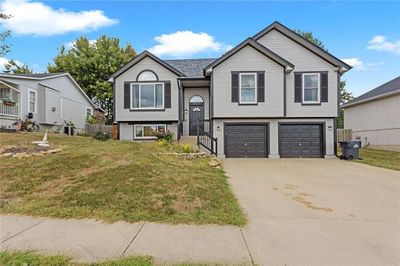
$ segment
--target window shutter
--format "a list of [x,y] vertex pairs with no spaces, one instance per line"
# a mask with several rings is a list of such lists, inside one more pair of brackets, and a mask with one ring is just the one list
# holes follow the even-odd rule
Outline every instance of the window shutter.
[[165,82],[164,85],[164,108],[171,108],[171,82]]
[[302,102],[302,74],[300,73],[295,73],[295,83],[294,81],[295,89],[294,87],[295,95],[295,102]]
[[124,86],[124,109],[130,109],[130,91],[131,93],[130,87],[130,83],[125,83]]
[[328,102],[328,73],[322,73],[320,74],[321,82],[321,102]]
[[237,73],[232,73],[231,82],[231,101],[234,102],[239,102],[239,74]]
[[258,72],[257,75],[257,102],[265,102],[265,76],[264,72]]

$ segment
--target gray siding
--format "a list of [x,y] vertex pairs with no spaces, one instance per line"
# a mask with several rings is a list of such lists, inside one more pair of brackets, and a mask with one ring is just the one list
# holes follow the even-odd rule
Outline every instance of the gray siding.
[[379,99],[361,104],[348,107],[344,109],[344,127],[353,131],[353,137],[360,137],[364,144],[370,143],[372,145],[400,145],[400,94],[399,94],[388,97]]
[[[177,75],[173,73],[169,70],[149,57],[145,57],[145,58],[115,79],[115,88],[116,110],[116,115],[115,120],[118,121],[178,121],[178,94]],[[137,76],[142,70],[150,69],[156,73],[160,81],[171,81],[171,108],[166,109],[163,111],[131,111],[128,109],[124,109],[124,82],[129,81],[136,81]]]
[[[337,106],[337,73],[334,66],[297,43],[275,30],[273,30],[258,40],[258,42],[295,65],[294,71],[287,75],[287,117],[336,117],[338,113]],[[328,71],[328,102],[324,102],[319,105],[309,106],[294,102],[294,72],[310,72],[314,71],[319,72]]]
[[[283,67],[262,54],[250,46],[246,46],[241,50],[213,69],[213,77],[214,117],[283,117],[283,99],[284,77]],[[265,71],[265,102],[261,102],[256,105],[239,105],[231,102],[231,71]]]
[[223,157],[225,156],[224,151],[224,123],[253,123],[269,123],[269,158],[279,158],[279,140],[278,127],[279,123],[290,122],[295,122],[302,123],[306,124],[312,122],[318,122],[325,123],[325,127],[324,130],[326,134],[326,147],[324,156],[327,158],[335,157],[334,152],[334,132],[333,127],[334,119],[322,119],[315,118],[317,119],[215,119],[213,122],[213,131],[214,137],[218,138],[218,156]]
[[204,119],[209,119],[209,89],[207,88],[188,88],[184,89],[184,109],[187,110],[187,114],[186,111],[184,112],[183,133],[184,136],[189,135],[189,102],[191,97],[196,95],[202,97],[204,101]]
[[[28,109],[29,104],[28,99],[30,90],[37,92],[37,109],[34,115],[34,120],[40,123],[53,124],[56,122],[61,125],[66,120],[74,123],[78,130],[84,129],[86,120],[86,107],[93,108],[92,104],[66,75],[65,76],[42,80],[35,80],[12,78],[2,78],[19,85],[21,96],[20,110],[22,119],[26,119],[29,112]],[[56,111],[52,113],[51,108],[56,106]],[[44,87],[47,86],[53,88],[54,90]],[[44,86],[40,86],[39,83],[43,84]]]

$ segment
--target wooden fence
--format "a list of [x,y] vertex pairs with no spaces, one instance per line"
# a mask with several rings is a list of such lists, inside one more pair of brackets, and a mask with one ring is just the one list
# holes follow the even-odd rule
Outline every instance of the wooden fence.
[[112,136],[112,131],[113,127],[112,125],[96,124],[86,124],[85,127],[85,133],[89,135],[93,135],[97,132],[99,131],[101,132],[105,132]]
[[352,138],[352,130],[350,129],[337,129],[337,140],[338,142],[343,141],[351,140]]

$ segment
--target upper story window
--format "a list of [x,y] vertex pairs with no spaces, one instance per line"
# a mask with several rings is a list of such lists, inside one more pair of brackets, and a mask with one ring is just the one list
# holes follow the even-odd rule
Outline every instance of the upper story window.
[[239,103],[244,104],[252,104],[257,103],[257,77],[257,73],[240,73],[239,78]]
[[158,79],[157,75],[154,72],[147,70],[142,72],[138,75],[137,80],[138,81],[157,81]]
[[131,109],[164,109],[164,83],[132,83],[131,86]]
[[303,98],[303,103],[319,103],[320,101],[320,74],[318,73],[303,73],[303,94],[302,92]]
[[29,91],[29,112],[32,113],[36,113],[36,92],[34,91]]

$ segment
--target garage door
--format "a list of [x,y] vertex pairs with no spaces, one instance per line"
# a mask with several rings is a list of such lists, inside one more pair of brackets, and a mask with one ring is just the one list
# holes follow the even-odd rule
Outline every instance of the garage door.
[[267,146],[268,140],[267,125],[234,124],[230,124],[225,126],[225,156],[228,158],[250,158],[267,157]]
[[322,146],[323,139],[322,138],[322,125],[318,124],[281,124],[279,130],[279,141],[280,157],[285,158],[319,158],[323,157]]

